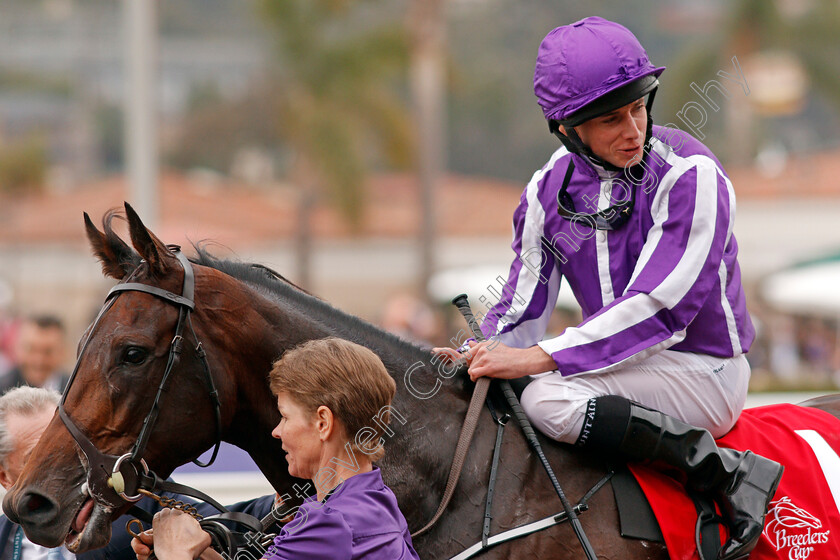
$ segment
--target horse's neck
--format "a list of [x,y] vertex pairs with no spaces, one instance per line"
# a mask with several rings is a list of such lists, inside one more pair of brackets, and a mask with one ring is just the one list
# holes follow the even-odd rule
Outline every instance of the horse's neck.
[[287,490],[289,478],[280,442],[270,435],[280,419],[275,400],[268,386],[268,374],[274,361],[286,350],[305,340],[324,336],[321,331],[246,289],[238,295],[237,305],[207,305],[200,323],[204,325],[224,325],[224,328],[209,328],[206,335],[214,341],[213,345],[220,354],[214,361],[214,367],[225,370],[221,376],[220,392],[225,400],[222,407],[225,427],[222,439],[247,451],[270,483],[281,493]]
[[228,356],[223,361],[230,377],[236,379],[236,402],[226,404],[235,409],[224,438],[247,451],[271,483],[281,492],[286,491],[289,481],[286,462],[278,440],[273,439],[270,434],[280,417],[267,382],[271,364],[287,350],[305,341],[328,336],[337,336],[365,345],[379,355],[397,384],[390,429],[386,434],[386,459],[382,466],[386,480],[404,492],[415,493],[439,482],[441,456],[454,450],[458,430],[450,429],[461,421],[467,404],[463,395],[462,381],[447,381],[433,398],[421,399],[409,394],[405,383],[406,372],[414,366],[413,381],[432,388],[439,379],[430,361],[430,355],[370,325],[361,323],[341,312],[316,303],[305,311],[290,305],[281,305],[251,290],[246,290],[247,304],[236,306],[216,306],[215,311],[229,316],[208,318],[216,324],[234,325],[233,329],[218,334],[220,347],[226,349]]

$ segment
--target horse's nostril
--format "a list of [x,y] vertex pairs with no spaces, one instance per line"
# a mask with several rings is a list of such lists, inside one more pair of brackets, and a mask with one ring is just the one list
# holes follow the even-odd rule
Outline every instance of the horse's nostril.
[[34,491],[29,491],[21,497],[19,515],[33,523],[40,524],[52,523],[57,515],[59,510],[54,500],[49,497]]
[[66,521],[63,525],[60,520],[61,512],[58,501],[45,492],[22,488],[19,490],[15,489],[7,493],[3,501],[4,510],[10,520],[23,526],[29,539],[38,544],[51,548],[59,546],[64,543],[67,534]]
[[49,507],[49,503],[44,497],[37,494],[32,494],[27,497],[25,502],[25,506],[28,512],[35,512],[42,509],[45,506]]

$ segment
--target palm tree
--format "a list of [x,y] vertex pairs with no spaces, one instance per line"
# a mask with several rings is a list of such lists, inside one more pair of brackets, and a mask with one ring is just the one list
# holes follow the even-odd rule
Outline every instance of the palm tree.
[[373,7],[381,2],[352,2],[348,0],[262,0],[260,9],[273,35],[275,47],[271,74],[264,85],[270,92],[271,115],[278,138],[292,154],[289,177],[300,189],[300,220],[296,245],[299,281],[304,287],[310,284],[309,247],[310,243],[309,214],[317,198],[326,197],[338,207],[352,226],[359,226],[363,208],[363,184],[368,171],[376,162],[404,167],[412,161],[413,147],[410,114],[403,97],[408,56],[407,42],[402,26],[391,21],[372,22]]
[[[670,94],[663,114],[673,118],[686,102],[697,98],[697,93],[690,88],[692,82],[701,86],[720,70],[733,72],[732,57],[736,57],[743,69],[755,55],[771,52],[783,53],[796,62],[804,72],[814,91],[820,93],[840,111],[840,44],[835,40],[840,32],[840,4],[830,0],[783,4],[777,0],[740,0],[731,4],[725,23],[718,32],[703,44],[690,44],[671,66],[667,76]],[[746,160],[754,149],[754,131],[750,130],[754,112],[736,86],[729,99],[730,105],[725,116],[727,125],[724,136],[727,140],[727,153],[731,160]],[[750,73],[745,71],[745,79],[750,80]],[[715,116],[710,114],[710,122]],[[660,122],[668,122],[660,117]]]
[[422,219],[418,242],[420,254],[420,272],[418,280],[418,293],[429,299],[427,287],[434,268],[434,242],[436,231],[434,208],[434,194],[446,168],[444,99],[445,91],[446,26],[443,0],[413,0],[410,7],[409,28],[411,39],[411,83],[418,134],[418,174],[421,197],[421,209]]

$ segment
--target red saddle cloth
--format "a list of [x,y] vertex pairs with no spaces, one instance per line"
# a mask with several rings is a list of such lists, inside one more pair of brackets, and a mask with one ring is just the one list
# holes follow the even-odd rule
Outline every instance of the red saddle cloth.
[[[785,470],[765,521],[765,527],[760,541],[750,556],[750,560],[840,560],[840,433],[840,420],[821,410],[791,405],[773,405],[745,410],[733,430],[717,441],[720,446],[743,450],[747,449],[783,464]],[[672,560],[699,560],[695,539],[696,509],[680,483],[668,476],[645,466],[632,464],[630,468],[639,482],[657,518]],[[728,535],[721,529],[721,543]]]

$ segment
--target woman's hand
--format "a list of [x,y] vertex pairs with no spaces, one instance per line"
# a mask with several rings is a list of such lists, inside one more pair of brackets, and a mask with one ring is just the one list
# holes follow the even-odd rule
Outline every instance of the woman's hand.
[[552,357],[536,345],[526,349],[514,348],[501,343],[496,340],[491,340],[478,343],[470,342],[469,376],[474,381],[483,376],[505,379],[514,379],[529,375],[555,370],[557,366]]
[[199,557],[211,544],[211,538],[209,534],[202,530],[198,522],[183,511],[165,508],[156,513],[153,520],[154,540],[155,555],[161,560],[193,560]]
[[153,532],[151,529],[139,534],[139,538],[133,538],[130,544],[138,560],[148,560],[151,554],[154,543]]

